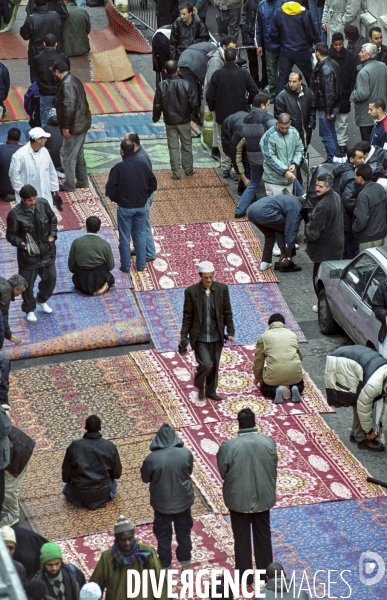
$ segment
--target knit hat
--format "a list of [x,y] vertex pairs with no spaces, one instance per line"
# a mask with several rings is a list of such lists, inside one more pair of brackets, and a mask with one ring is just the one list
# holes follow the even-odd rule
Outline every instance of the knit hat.
[[94,582],[89,582],[91,583],[86,583],[82,588],[80,592],[80,600],[100,600],[102,596],[102,593],[100,588],[98,584]]
[[353,25],[347,24],[344,29],[344,32],[346,36],[352,40],[357,39],[359,36],[359,31],[358,27]]
[[214,266],[212,262],[208,261],[203,261],[198,265],[199,269],[199,273],[210,273],[214,272]]
[[41,547],[40,554],[40,564],[44,564],[49,561],[55,559],[62,559],[62,552],[59,546],[56,543],[50,542],[45,544]]
[[1,535],[4,541],[8,541],[12,542],[16,544],[16,536],[14,530],[9,526],[5,526],[1,528]]
[[126,518],[124,515],[120,515],[117,521],[114,526],[114,534],[121,533],[130,531],[134,531],[134,526],[130,519]]

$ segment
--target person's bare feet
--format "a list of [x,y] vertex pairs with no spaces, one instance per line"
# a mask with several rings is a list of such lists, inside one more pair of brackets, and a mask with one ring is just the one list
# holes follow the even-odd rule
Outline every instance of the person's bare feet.
[[102,287],[97,290],[93,295],[95,296],[102,295],[108,291],[109,287],[107,283],[104,283]]

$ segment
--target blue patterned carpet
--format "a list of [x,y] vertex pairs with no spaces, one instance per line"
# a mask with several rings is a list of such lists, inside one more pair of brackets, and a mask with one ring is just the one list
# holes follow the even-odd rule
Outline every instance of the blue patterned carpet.
[[[235,345],[246,345],[255,344],[258,338],[267,328],[267,322],[270,315],[277,312],[282,313],[285,317],[288,327],[298,335],[300,341],[306,342],[305,337],[290,311],[277,284],[245,284],[229,286],[236,334]],[[139,292],[141,307],[150,331],[152,340],[158,352],[166,352],[177,349],[180,333],[184,296],[184,289],[171,289],[145,292]]]

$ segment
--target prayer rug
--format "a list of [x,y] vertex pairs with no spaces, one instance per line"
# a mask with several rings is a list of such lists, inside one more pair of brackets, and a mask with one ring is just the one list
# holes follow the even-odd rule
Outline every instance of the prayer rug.
[[260,418],[301,414],[305,413],[312,414],[334,412],[327,403],[324,396],[307,373],[304,373],[305,388],[301,403],[293,404],[290,399],[279,405],[274,404],[273,400],[262,395],[259,386],[255,385],[252,367],[256,346],[228,346],[223,349],[220,362],[218,391],[224,400],[217,402],[209,400],[204,404],[197,399],[197,389],[192,385],[197,364],[192,350],[182,358],[177,351],[160,354],[153,350],[148,350],[131,354],[161,403],[174,427],[180,428],[188,426],[219,421],[235,421],[239,410],[248,406]]
[[113,4],[112,0],[108,0],[105,9],[109,24],[117,38],[119,39],[121,44],[123,45],[127,52],[146,53],[151,53],[152,49],[145,38],[129,19],[124,17],[123,15],[119,13]]
[[[26,59],[28,51],[28,42],[22,39],[19,33],[6,33],[0,33],[0,55],[1,59]],[[16,12],[15,17],[16,19]]]
[[[255,344],[258,338],[267,328],[267,322],[270,315],[274,313],[280,313],[284,315],[288,327],[297,334],[300,342],[306,342],[307,340],[295,320],[277,284],[268,284],[247,284],[233,285],[229,286],[235,329],[235,345],[248,345]],[[159,352],[176,351],[180,333],[184,299],[184,288],[140,292],[139,297],[144,317],[147,322],[155,348]]]
[[[118,162],[122,160],[118,143],[108,142],[102,145],[98,144],[87,144],[84,149],[85,156],[89,173],[104,173],[110,169]],[[149,155],[152,162],[153,170],[166,169],[170,169],[169,155],[166,142],[160,142],[157,140],[143,140],[142,145]],[[212,168],[219,165],[219,162],[211,158],[209,151],[205,149],[199,139],[192,139],[192,144],[194,163],[194,168]]]
[[[56,262],[57,276],[57,282],[53,293],[57,294],[77,292],[72,282],[72,275],[68,268],[68,258],[72,242],[77,238],[85,235],[86,231],[78,229],[77,230],[65,231],[59,232],[56,242],[57,254]],[[108,241],[112,249],[116,265],[112,272],[115,278],[115,288],[129,288],[133,287],[130,277],[126,274],[120,271],[119,267],[120,261],[118,247],[118,240],[115,229],[109,227],[102,227],[99,233],[100,237]],[[12,246],[4,239],[0,239],[0,250],[2,273],[3,277],[8,278],[18,272],[16,256],[17,249]],[[37,292],[37,282],[35,286]]]
[[217,279],[225,284],[272,283],[278,281],[272,269],[261,271],[259,267],[262,259],[262,247],[250,223],[246,222],[221,222],[155,227],[153,231],[157,258],[152,262],[148,263],[145,271],[140,273],[136,269],[134,257],[131,266],[131,275],[135,289],[139,291],[162,290],[174,288],[184,288],[196,283],[198,279],[198,264],[203,260],[211,260],[214,264]]
[[66,447],[75,439],[82,437],[86,418],[91,414],[98,414],[102,421],[103,437],[108,439],[121,438],[133,438],[146,434],[155,433],[168,418],[151,387],[130,354],[123,356],[73,361],[12,371],[10,377],[10,384],[13,391],[12,396],[13,423],[36,441],[35,452],[50,451]]
[[25,318],[25,314],[21,312],[19,299],[11,304],[10,313],[10,326],[13,333],[22,339],[21,343],[16,345],[6,340],[2,351],[3,355],[12,360],[65,353],[149,342],[149,333],[141,316],[134,293],[128,289],[113,289],[102,296],[87,296],[79,292],[67,294],[58,294],[51,297],[49,303],[53,310],[53,314],[45,314],[39,306],[36,311],[38,322],[30,323]]
[[[341,441],[339,437],[325,422],[320,415],[301,414],[297,415],[266,416],[256,421],[258,432],[273,438],[277,444],[278,464],[276,495],[276,507],[284,507],[302,504],[312,504],[330,501],[359,499],[387,495],[387,490],[366,481],[369,474]],[[185,428],[178,433],[195,457],[192,478],[215,513],[226,513],[227,509],[224,503],[222,493],[223,482],[218,471],[216,455],[221,444],[237,435],[238,424],[236,419],[233,421],[202,424]]]
[[[191,568],[196,572],[200,569],[226,569],[233,570],[234,564],[234,545],[231,527],[221,515],[207,514],[194,517],[193,522],[193,527],[191,531],[192,549]],[[57,541],[63,552],[63,559],[65,563],[71,562],[81,569],[88,580],[95,567],[102,552],[112,547],[114,540],[114,535],[111,531],[78,538]],[[152,524],[137,526],[135,532],[137,540],[157,548],[157,541],[152,530]],[[172,542],[172,551],[173,555],[172,568],[181,570],[181,565],[175,558],[176,546],[176,539],[174,534]],[[112,529],[113,522],[106,525]]]
[[91,113],[98,114],[144,112],[151,111],[153,106],[153,91],[143,75],[140,74],[135,76],[129,81],[105,83],[85,83],[84,86]]
[[[148,523],[153,522],[154,512],[150,505],[148,485],[141,482],[140,469],[143,461],[148,454],[153,435],[143,435],[131,440],[118,439],[114,440],[119,452],[123,470],[122,476],[118,482],[117,494],[114,500],[107,503],[106,508],[93,511],[75,507],[65,499],[61,492],[63,485],[61,475],[61,467],[64,456],[64,449],[51,452],[34,453],[29,461],[27,473],[21,493],[21,507],[31,528],[49,539],[68,538],[81,536],[104,531],[113,526],[120,514],[128,515],[135,524]],[[192,511],[194,515],[205,514],[208,510],[208,505],[203,501],[200,493],[196,492],[194,505]]]

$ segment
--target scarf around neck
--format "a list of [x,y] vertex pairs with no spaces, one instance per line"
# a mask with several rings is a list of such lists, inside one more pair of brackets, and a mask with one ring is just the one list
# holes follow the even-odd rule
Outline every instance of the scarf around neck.
[[115,566],[118,567],[125,565],[129,565],[134,564],[136,558],[142,565],[146,564],[151,554],[151,550],[141,550],[138,543],[134,541],[134,544],[129,554],[124,555],[118,546],[117,542],[115,542],[112,548],[112,552],[114,560]]

